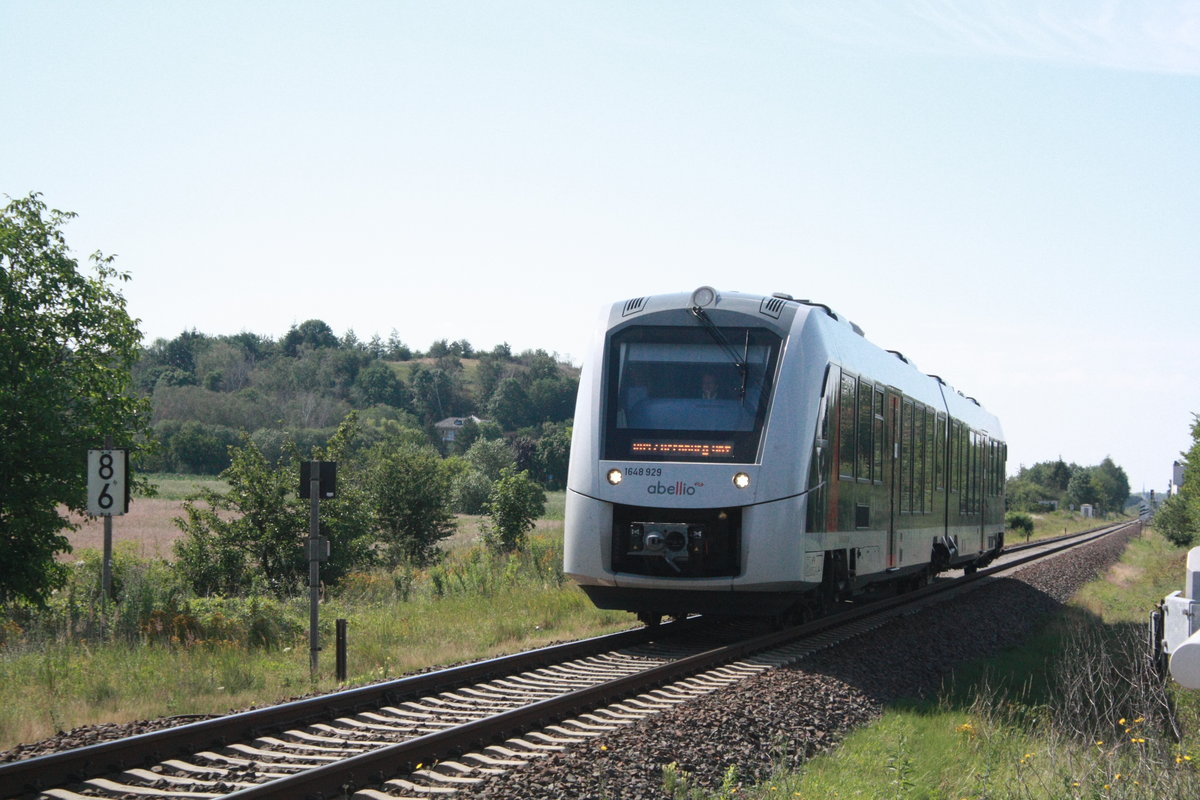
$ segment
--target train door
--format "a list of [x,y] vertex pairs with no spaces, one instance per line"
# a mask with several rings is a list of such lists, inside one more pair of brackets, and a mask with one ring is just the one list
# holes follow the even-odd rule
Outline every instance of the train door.
[[885,416],[886,440],[884,481],[888,489],[888,525],[886,563],[888,569],[898,568],[900,507],[901,461],[900,457],[901,405],[901,396],[889,388],[886,396],[887,410]]

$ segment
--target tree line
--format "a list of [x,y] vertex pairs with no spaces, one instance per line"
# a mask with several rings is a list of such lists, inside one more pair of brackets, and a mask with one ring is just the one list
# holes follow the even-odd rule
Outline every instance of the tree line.
[[1102,513],[1117,513],[1123,510],[1130,502],[1130,488],[1128,478],[1123,468],[1115,464],[1109,456],[1098,465],[1085,467],[1074,463],[1068,464],[1061,459],[1038,463],[1028,467],[1022,466],[1016,476],[1008,480],[1006,486],[1006,503],[1009,511],[1035,512],[1065,506],[1076,508],[1089,504]]
[[[279,593],[294,589],[296,563],[304,557],[295,535],[308,527],[297,511],[298,462],[314,455],[345,459],[344,499],[328,504],[326,528],[336,543],[327,578],[375,563],[428,563],[439,556],[438,543],[453,531],[453,512],[485,514],[487,544],[502,551],[520,548],[534,517],[541,513],[545,485],[557,489],[565,480],[577,373],[540,349],[514,356],[506,343],[480,354],[467,341],[437,342],[423,355],[393,337],[360,342],[351,331],[339,338],[319,319],[296,325],[277,341],[250,332],[222,338],[191,331],[141,347],[142,336],[116,285],[130,279],[99,252],[83,268],[68,248],[63,228],[74,215],[50,209],[37,193],[5,204],[0,215],[0,430],[12,468],[0,486],[0,602],[43,603],[66,579],[66,567],[54,557],[69,550],[70,514],[86,513],[86,451],[106,444],[127,449],[140,470],[168,469],[221,475],[231,487],[228,493],[206,493],[186,506],[178,561],[196,592],[228,591],[258,579]],[[443,417],[474,416],[447,445],[433,426]]]
[[[230,464],[229,450],[245,431],[268,457],[279,459],[285,438],[306,449],[323,444],[350,411],[357,411],[367,434],[397,427],[419,431],[445,455],[462,454],[479,438],[507,437],[523,465],[557,489],[566,473],[563,464],[535,462],[538,441],[560,435],[573,414],[579,371],[540,349],[514,355],[507,343],[479,352],[466,341],[435,341],[425,353],[411,349],[394,332],[386,341],[377,336],[364,343],[350,330],[339,338],[324,321],[313,319],[292,327],[281,339],[246,332],[231,336],[210,336],[191,329],[170,340],[160,339],[142,350],[133,370],[134,387],[150,402],[153,448],[143,460],[143,468],[153,471],[216,474]],[[448,445],[434,427],[438,421],[454,417],[486,420],[470,424]]]

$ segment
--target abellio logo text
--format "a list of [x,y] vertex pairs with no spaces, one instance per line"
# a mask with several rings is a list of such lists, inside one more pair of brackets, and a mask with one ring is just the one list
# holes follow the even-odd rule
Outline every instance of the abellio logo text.
[[696,488],[693,486],[686,486],[683,481],[678,481],[673,485],[668,486],[661,483],[661,482],[647,487],[647,492],[652,495],[690,496],[696,494]]

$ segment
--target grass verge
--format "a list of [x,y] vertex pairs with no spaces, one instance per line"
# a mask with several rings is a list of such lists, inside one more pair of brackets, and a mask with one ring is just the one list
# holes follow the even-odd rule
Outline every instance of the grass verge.
[[[627,628],[634,622],[628,614],[598,611],[561,573],[561,525],[558,532],[533,535],[528,551],[512,556],[493,555],[477,545],[458,548],[441,564],[429,570],[361,573],[351,576],[321,605],[321,678],[310,682],[306,600],[276,601],[263,598],[179,598],[164,586],[166,567],[123,552],[115,573],[125,582],[123,607],[101,608],[84,592],[61,598],[50,609],[7,617],[0,627],[0,750],[82,725],[182,714],[215,714],[337,688],[333,675],[333,630],[336,618],[348,619],[348,677],[352,685],[391,678],[416,671]],[[83,553],[77,567],[81,585],[93,586],[97,559]]]
[[1121,562],[1083,590],[1066,610],[1031,640],[996,659],[961,667],[936,699],[896,704],[877,723],[852,733],[840,747],[807,763],[799,773],[780,774],[757,787],[744,787],[736,796],[756,798],[999,798],[1200,798],[1200,694],[1158,681],[1145,660],[1147,614],[1154,603],[1183,582],[1185,554],[1148,529],[1142,537],[1132,542]]

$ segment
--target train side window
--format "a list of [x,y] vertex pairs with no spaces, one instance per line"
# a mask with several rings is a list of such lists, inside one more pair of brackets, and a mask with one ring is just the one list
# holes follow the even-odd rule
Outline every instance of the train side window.
[[934,409],[925,408],[925,513],[930,513],[934,508],[934,489],[937,454],[937,446],[935,434],[936,429],[936,420],[934,416]]
[[819,438],[825,442],[827,442],[830,436],[830,415],[831,411],[834,406],[833,387],[834,376],[830,373],[837,371],[831,365],[826,367],[826,379],[822,389],[821,402],[822,413],[820,419],[820,433]]
[[982,501],[985,489],[986,469],[986,442],[985,437],[981,434],[977,434],[976,443],[976,468],[978,473],[977,488],[974,507],[974,513],[980,513],[982,506]]
[[967,511],[966,500],[969,493],[969,444],[970,430],[964,425],[960,426],[958,448],[959,446],[959,481],[962,510]]
[[976,507],[977,512],[982,511],[982,503],[988,492],[989,480],[990,463],[988,459],[988,441],[986,435],[980,434],[979,441],[979,459],[980,479],[979,484],[980,488],[979,497]]
[[946,424],[946,483],[947,491],[953,494],[957,492],[957,485],[955,479],[955,465],[956,461],[954,448],[955,424],[953,419],[948,418]]
[[988,480],[988,487],[987,494],[990,498],[996,495],[997,480],[996,479],[996,464],[997,460],[996,443],[989,439],[987,446],[988,470],[987,468]]
[[913,432],[914,442],[914,472],[913,509],[914,513],[924,513],[925,459],[925,416],[923,407],[915,403]]
[[946,487],[945,480],[946,442],[946,417],[940,413],[936,415],[934,449],[934,460],[935,490],[944,491]]
[[1001,456],[1001,443],[992,440],[992,467],[991,471],[992,475],[992,496],[997,497],[1002,494],[1003,476]]
[[854,479],[857,454],[855,434],[856,420],[856,380],[854,376],[843,373],[841,377],[839,404],[839,477]]
[[952,422],[951,440],[951,459],[950,478],[952,485],[952,489],[959,497],[959,508],[960,514],[965,508],[965,496],[963,452],[963,427],[961,422],[956,421]]
[[873,432],[874,454],[872,480],[877,484],[882,484],[883,480],[884,452],[884,402],[885,394],[883,388],[876,386],[873,392]]
[[1002,442],[1001,447],[999,471],[1000,469],[1001,489],[1001,494],[1003,494],[1006,487],[1007,444]]
[[913,509],[913,476],[914,458],[913,445],[914,441],[913,430],[913,401],[905,397],[902,408],[901,433],[901,498],[900,509],[902,513],[911,513]]
[[980,449],[979,434],[974,431],[970,431],[970,446],[968,458],[969,513],[974,513],[978,511],[980,476]]
[[962,491],[961,496],[961,506],[964,513],[969,512],[970,508],[971,478],[971,438],[973,433],[964,425],[960,439],[961,460],[960,467]]
[[993,496],[1000,496],[1002,493],[1002,489],[1004,481],[1003,468],[1003,463],[1001,458],[1002,446],[999,442],[993,442],[993,473],[994,477],[993,490]]
[[998,457],[998,443],[989,439],[988,446],[988,451],[989,497],[995,497],[999,493],[998,488],[999,484],[997,471]]
[[872,476],[873,442],[874,429],[872,423],[872,399],[873,387],[869,382],[860,379],[858,383],[857,400],[857,440],[858,446],[857,475],[860,480],[870,481]]

